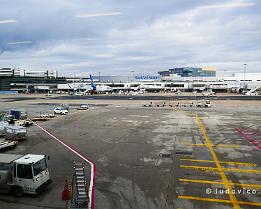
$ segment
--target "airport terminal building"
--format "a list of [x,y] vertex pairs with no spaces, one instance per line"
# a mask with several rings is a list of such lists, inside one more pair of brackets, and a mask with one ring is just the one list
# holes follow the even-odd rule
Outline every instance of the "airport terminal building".
[[[178,90],[183,91],[203,91],[207,89],[211,89],[217,92],[225,92],[231,89],[251,89],[257,86],[261,86],[261,73],[236,73],[232,75],[220,77],[216,76],[216,70],[212,68],[201,68],[185,67],[183,68],[175,68],[158,72],[158,75],[142,75],[120,76],[93,76],[93,82],[97,85],[103,85],[110,86],[112,90],[116,92],[120,90],[125,91],[130,91],[138,88],[153,92]],[[7,91],[28,92],[32,93],[35,92],[42,93],[40,92],[67,91],[65,92],[74,91],[80,91],[88,89],[92,81],[87,77],[59,77],[57,71],[50,70],[42,71],[34,71],[6,68],[2,68],[0,71],[0,91]]]

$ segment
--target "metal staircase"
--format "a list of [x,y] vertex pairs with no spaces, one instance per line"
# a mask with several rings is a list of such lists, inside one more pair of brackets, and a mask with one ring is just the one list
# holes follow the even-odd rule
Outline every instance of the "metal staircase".
[[85,170],[83,164],[84,163],[74,163],[74,171],[72,181],[72,198],[70,201],[70,203],[68,208],[72,209],[84,208],[88,208],[88,187]]

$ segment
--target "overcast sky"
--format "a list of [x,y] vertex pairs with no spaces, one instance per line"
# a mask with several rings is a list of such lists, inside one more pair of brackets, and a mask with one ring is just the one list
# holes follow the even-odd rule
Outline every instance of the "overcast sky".
[[232,72],[243,72],[243,63],[247,63],[247,70],[253,72],[261,72],[261,0],[255,0],[156,0],[0,0],[1,9],[0,16],[0,67],[16,67],[35,70],[48,69],[58,70],[60,74],[67,75],[79,74],[83,75],[91,73],[97,75],[99,71],[104,75],[155,74],[160,70],[183,66],[194,66],[199,67],[210,66],[215,67],[221,72],[225,70]]

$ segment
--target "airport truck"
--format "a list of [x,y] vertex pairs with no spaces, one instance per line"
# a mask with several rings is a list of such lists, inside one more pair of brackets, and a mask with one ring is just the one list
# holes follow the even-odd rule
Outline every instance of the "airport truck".
[[52,182],[50,178],[47,161],[49,157],[45,155],[40,155],[30,154],[24,155],[4,154],[0,154],[0,192],[5,193],[10,193],[18,197],[22,197],[24,193],[29,194],[34,194],[34,195],[38,194],[47,186]]
[[32,121],[31,122],[28,118],[28,115],[26,111],[20,109],[10,110],[10,115],[6,116],[6,119],[4,120],[8,121],[9,124],[13,124],[15,125],[27,127],[33,124]]
[[13,117],[17,120],[23,120],[27,119],[28,115],[27,112],[21,109],[12,109],[14,110],[10,110],[10,115],[15,116]]

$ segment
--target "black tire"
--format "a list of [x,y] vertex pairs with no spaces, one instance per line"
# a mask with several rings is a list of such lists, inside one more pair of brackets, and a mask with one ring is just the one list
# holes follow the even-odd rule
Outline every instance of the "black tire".
[[14,196],[18,197],[22,197],[24,195],[24,191],[22,187],[17,186],[13,188],[13,192]]

